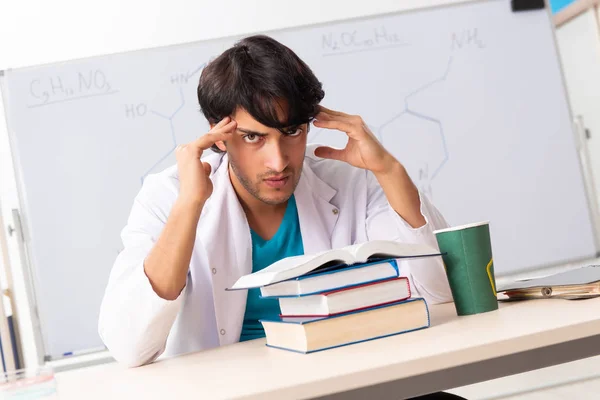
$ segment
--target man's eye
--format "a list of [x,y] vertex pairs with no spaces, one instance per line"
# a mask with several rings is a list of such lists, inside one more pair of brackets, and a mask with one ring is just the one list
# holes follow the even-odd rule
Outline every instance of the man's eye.
[[260,136],[255,134],[248,134],[243,136],[243,140],[247,143],[252,144],[258,143],[259,139],[260,141]]
[[287,132],[286,135],[288,136],[295,137],[301,135],[303,131],[301,128],[297,128],[296,130]]

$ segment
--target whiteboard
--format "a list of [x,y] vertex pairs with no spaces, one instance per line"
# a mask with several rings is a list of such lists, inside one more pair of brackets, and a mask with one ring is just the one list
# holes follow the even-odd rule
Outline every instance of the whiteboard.
[[[417,185],[431,198],[452,225],[490,219],[496,270],[500,274],[595,256],[596,247],[585,190],[549,16],[546,10],[512,13],[509,0],[496,0],[463,4],[269,33],[293,49],[310,65],[325,87],[324,106],[361,115],[386,147],[405,165]],[[208,61],[236,42],[236,37],[7,71],[3,85],[10,136],[19,180],[30,261],[35,277],[35,291],[46,355],[54,359],[66,352],[102,347],[97,331],[98,310],[110,270],[121,245],[119,235],[144,177],[174,164],[174,146],[194,139],[209,129],[199,110],[195,92],[199,74]],[[308,141],[343,146],[344,134],[312,128]]]

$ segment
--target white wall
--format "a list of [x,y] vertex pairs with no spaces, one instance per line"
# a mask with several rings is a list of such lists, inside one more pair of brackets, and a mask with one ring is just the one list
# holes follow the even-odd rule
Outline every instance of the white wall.
[[301,1],[257,0],[107,0],[94,2],[77,0],[20,0],[2,2],[0,10],[0,69],[12,68],[86,57],[228,36],[350,18],[448,3],[457,3],[471,0],[346,0],[305,0]]

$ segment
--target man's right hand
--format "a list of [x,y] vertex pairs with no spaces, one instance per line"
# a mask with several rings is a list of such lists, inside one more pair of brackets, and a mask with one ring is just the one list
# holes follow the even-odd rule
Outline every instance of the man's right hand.
[[211,171],[209,164],[203,163],[200,159],[204,150],[208,149],[216,142],[230,139],[238,124],[228,117],[217,124],[206,134],[192,142],[177,148],[176,154],[180,184],[180,190],[178,201],[173,205],[166,223],[157,241],[144,262],[144,270],[156,294],[165,300],[174,300],[179,296],[187,281],[187,274],[195,241],[197,225],[205,202],[211,194],[213,187],[209,176]]
[[213,188],[212,183],[209,177],[211,170],[210,164],[202,162],[200,159],[204,150],[208,149],[214,144],[219,141],[225,141],[229,139],[237,127],[237,122],[233,120],[229,117],[225,117],[208,132],[194,141],[176,148],[176,155],[180,185],[179,199],[202,206],[211,195]]

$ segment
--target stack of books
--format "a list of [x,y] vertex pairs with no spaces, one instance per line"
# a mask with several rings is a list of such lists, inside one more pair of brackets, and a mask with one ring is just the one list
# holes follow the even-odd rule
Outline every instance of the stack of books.
[[410,284],[407,278],[400,276],[396,259],[407,258],[439,256],[439,252],[429,246],[377,240],[311,255],[292,257],[281,260],[258,272],[241,277],[231,289],[236,290],[260,287],[262,298],[278,298],[282,315],[277,320],[261,320],[267,339],[267,346],[304,353],[308,353],[421,329],[429,327],[429,314],[426,302],[421,298],[411,298]]

